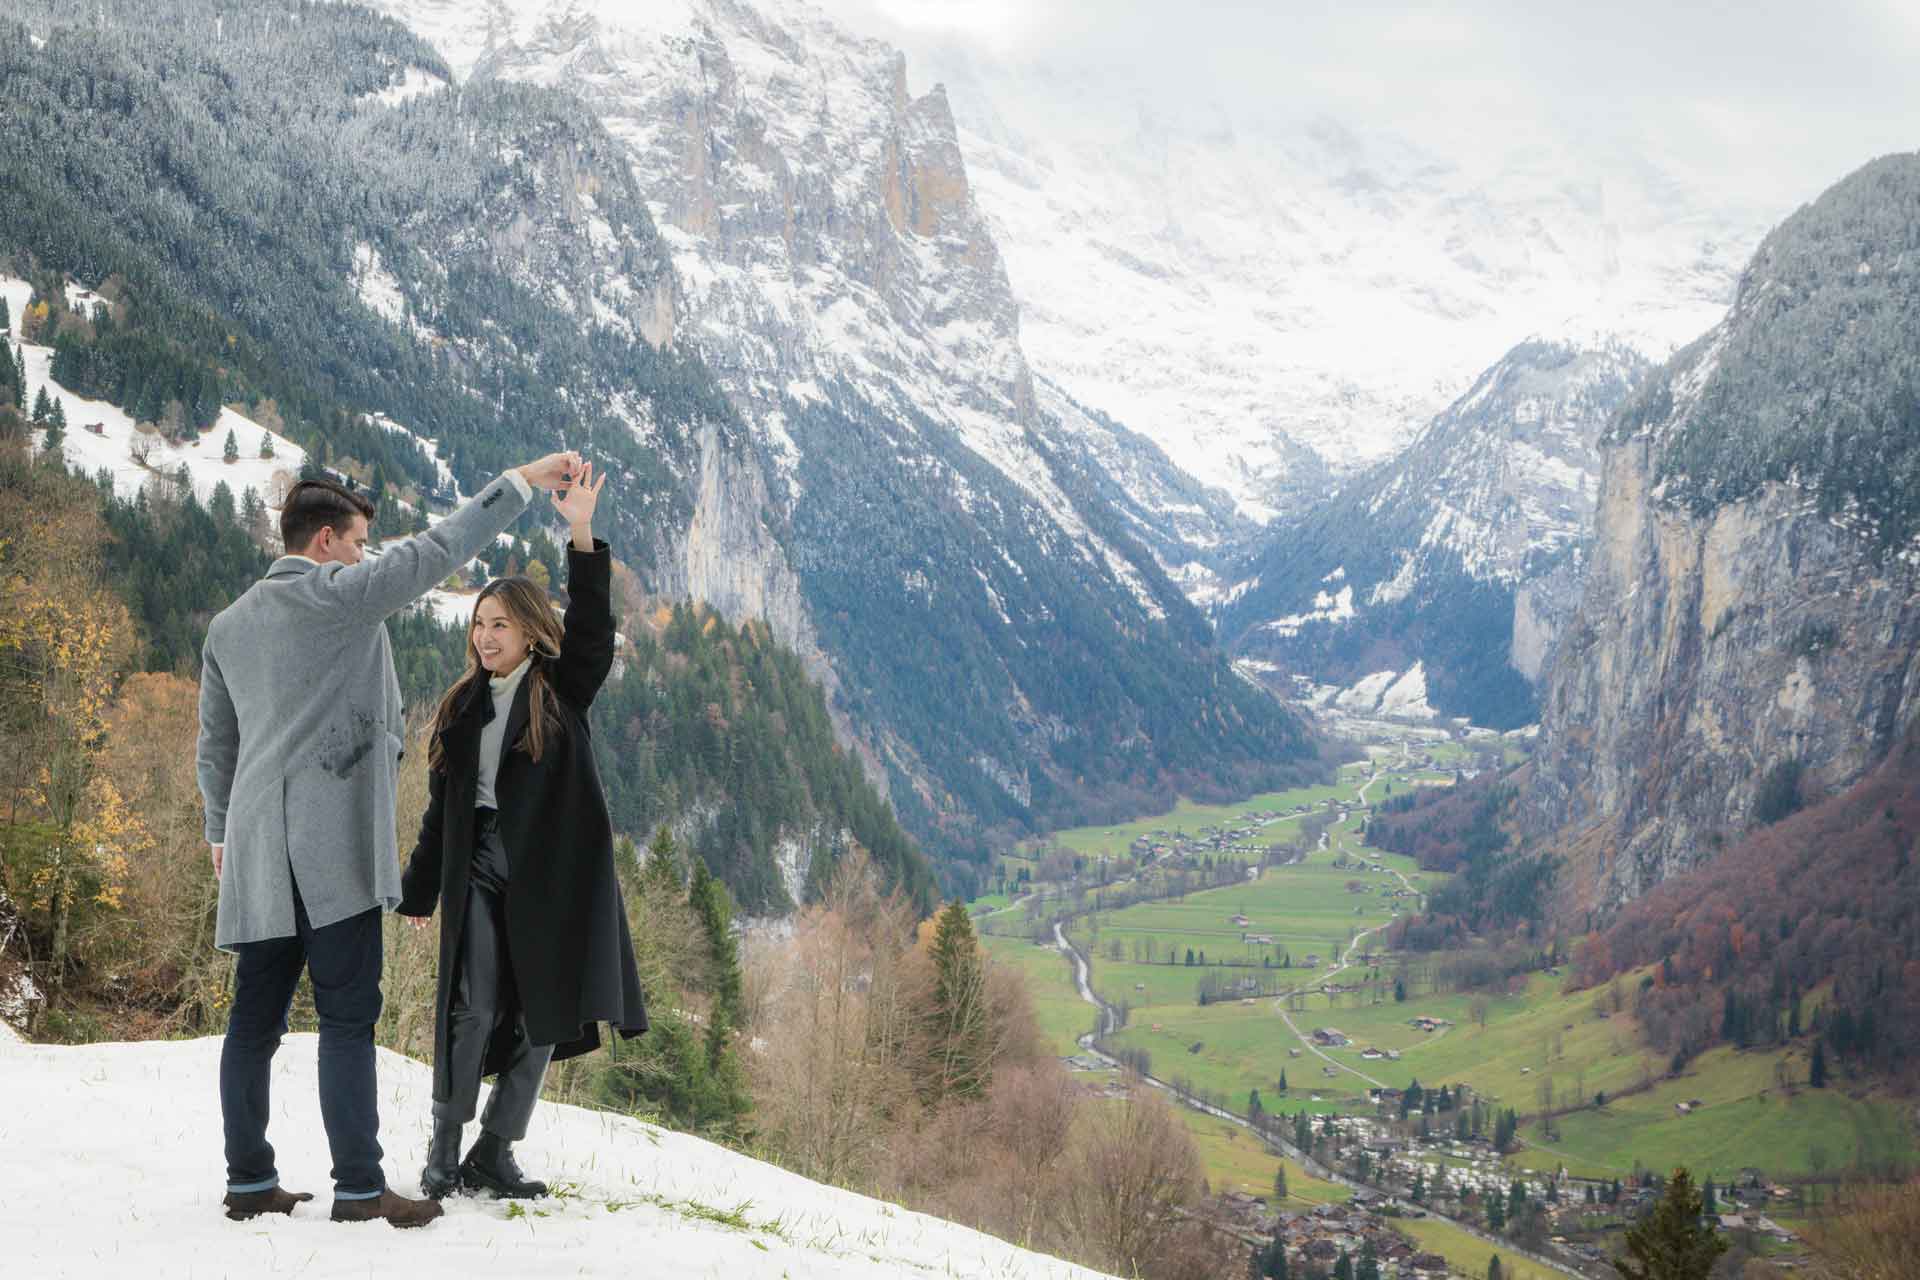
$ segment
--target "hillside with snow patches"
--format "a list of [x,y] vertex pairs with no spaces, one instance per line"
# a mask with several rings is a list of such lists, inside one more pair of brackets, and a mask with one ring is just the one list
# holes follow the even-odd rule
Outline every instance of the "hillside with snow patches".
[[[205,504],[223,482],[237,502],[252,488],[272,512],[307,462],[307,452],[286,437],[265,428],[232,407],[224,407],[217,422],[190,442],[175,443],[156,430],[141,428],[121,407],[75,394],[50,378],[53,349],[39,344],[19,342],[27,371],[28,409],[42,386],[64,409],[68,428],[62,450],[68,466],[90,477],[109,472],[117,497],[130,499],[152,480],[172,481],[184,464],[196,499]],[[435,588],[419,606],[433,613],[444,625],[464,627],[470,621],[475,592]],[[457,500],[461,491],[431,440],[424,439],[384,415],[372,415],[377,426],[404,435],[435,464],[445,490]],[[32,293],[32,285],[16,278],[0,278],[0,297],[6,298],[10,316],[19,317]],[[69,304],[90,309],[99,299],[81,285],[68,283]],[[230,430],[234,435],[240,456],[232,463],[224,461],[225,441]],[[262,439],[272,441],[272,458],[261,457]],[[428,514],[432,524],[445,517],[438,512]],[[1,331],[13,345],[15,330]],[[511,546],[514,536],[502,533],[501,540]],[[37,448],[45,433],[34,433]],[[396,513],[407,505],[395,499]]]
[[[151,477],[171,478],[185,465],[196,497],[204,504],[224,481],[237,504],[249,487],[272,507],[306,461],[305,451],[288,439],[270,431],[230,407],[224,407],[216,423],[190,443],[174,444],[157,431],[140,429],[122,408],[70,392],[51,379],[52,347],[18,341],[19,320],[33,291],[28,281],[0,277],[0,292],[15,323],[7,341],[19,346],[27,368],[27,410],[42,387],[61,404],[67,425],[63,451],[69,466],[90,477],[110,472],[116,495],[131,499]],[[68,299],[74,308],[89,310],[100,300],[78,284],[68,284]],[[233,464],[223,461],[228,432],[234,434],[239,456]],[[263,438],[271,438],[273,457],[260,457]]]
[[[744,1277],[833,1277],[854,1280],[954,1277],[984,1280],[1099,1280],[1097,1273],[945,1221],[807,1179],[702,1140],[614,1114],[544,1102],[516,1154],[558,1194],[525,1203],[450,1197],[445,1217],[419,1230],[330,1222],[329,1160],[317,1099],[314,1035],[289,1035],[275,1060],[271,1132],[284,1186],[316,1194],[289,1218],[269,1215],[239,1224],[223,1216],[224,1170],[217,1086],[220,1038],[65,1046],[25,1044],[0,1021],[0,1094],[20,1102],[0,1111],[0,1245],[10,1274],[51,1278],[407,1275],[411,1280],[466,1280],[475,1275],[534,1277],[643,1275],[652,1280],[740,1280]],[[379,1058],[381,1130],[389,1186],[413,1195],[431,1123],[431,1068],[382,1049]]]

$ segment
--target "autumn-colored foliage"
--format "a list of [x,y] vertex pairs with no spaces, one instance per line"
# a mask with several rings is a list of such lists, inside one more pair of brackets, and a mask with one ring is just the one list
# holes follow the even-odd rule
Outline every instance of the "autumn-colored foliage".
[[[1920,836],[1920,742],[1909,736],[1853,788],[1749,834],[1703,867],[1665,882],[1626,908],[1608,928],[1586,940],[1576,951],[1576,977],[1585,986],[1644,965],[1657,965],[1639,1006],[1647,1031],[1663,1048],[1690,1050],[1713,1038],[1762,1043],[1804,1032],[1818,1032],[1841,1058],[1872,1069],[1909,1075],[1920,1067],[1920,870],[1913,855]],[[1826,984],[1830,992],[1801,1018],[1801,998]]]

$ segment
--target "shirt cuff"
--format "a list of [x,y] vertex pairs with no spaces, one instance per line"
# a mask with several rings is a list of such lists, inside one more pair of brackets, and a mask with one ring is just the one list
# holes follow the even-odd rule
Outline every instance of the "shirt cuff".
[[533,491],[530,485],[517,469],[510,469],[501,477],[508,481],[518,492],[523,502],[531,503],[533,495]]

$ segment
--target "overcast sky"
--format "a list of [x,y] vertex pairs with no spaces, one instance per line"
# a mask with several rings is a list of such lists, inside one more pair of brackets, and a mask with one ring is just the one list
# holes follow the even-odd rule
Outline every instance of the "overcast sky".
[[1700,179],[1738,189],[1740,199],[1792,207],[1875,155],[1920,148],[1920,0],[1748,0],[1738,3],[1643,0],[1567,3],[1556,0],[1463,0],[1448,4],[1259,0],[816,0],[857,31],[890,39],[912,55],[934,41],[956,41],[977,57],[1099,72],[1123,67],[1174,103],[1215,101],[1239,118],[1330,115],[1359,127],[1385,127],[1446,149],[1519,132],[1564,136],[1579,131],[1658,150]]

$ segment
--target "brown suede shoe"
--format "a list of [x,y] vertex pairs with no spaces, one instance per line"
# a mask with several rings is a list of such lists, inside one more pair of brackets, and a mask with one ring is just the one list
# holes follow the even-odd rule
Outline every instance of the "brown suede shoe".
[[291,1193],[277,1186],[256,1192],[229,1192],[223,1200],[227,1218],[236,1221],[245,1221],[264,1213],[277,1213],[291,1215],[296,1204],[313,1200],[312,1193]]
[[441,1216],[445,1212],[438,1202],[428,1199],[414,1200],[399,1195],[387,1188],[378,1198],[346,1200],[335,1199],[330,1219],[335,1222],[361,1222],[384,1218],[395,1228],[420,1227]]

